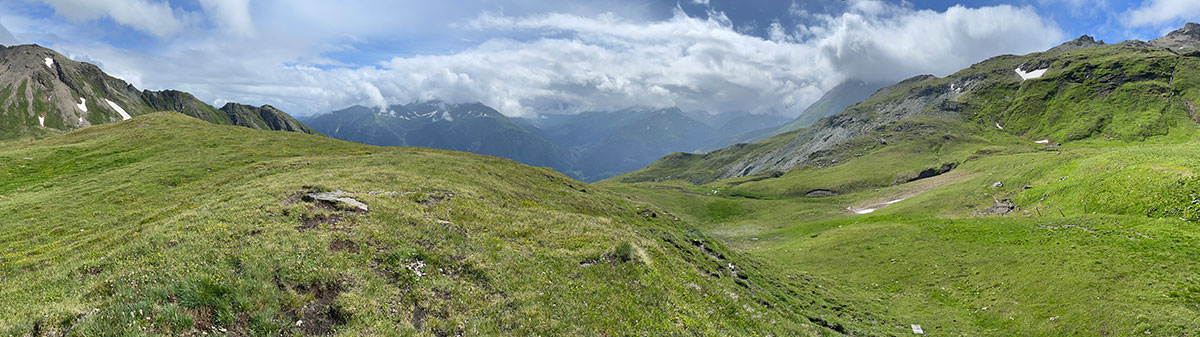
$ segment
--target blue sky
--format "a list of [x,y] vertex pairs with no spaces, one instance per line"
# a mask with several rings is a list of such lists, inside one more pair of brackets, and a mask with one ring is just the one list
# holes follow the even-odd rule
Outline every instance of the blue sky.
[[678,106],[690,110],[795,114],[836,84],[849,79],[889,82],[928,72],[940,77],[993,55],[1039,51],[1086,33],[1111,43],[1129,39],[1150,40],[1200,17],[1200,0],[1095,1],[1073,0],[894,1],[890,0],[805,1],[801,0],[614,0],[610,1],[482,0],[474,1],[136,0],[19,0],[0,2],[0,44],[39,43],[77,60],[98,64],[107,72],[145,89],[184,89],[217,106],[226,101],[275,105],[297,115],[319,114],[351,105],[383,106],[425,99],[483,102],[512,117],[632,106]]

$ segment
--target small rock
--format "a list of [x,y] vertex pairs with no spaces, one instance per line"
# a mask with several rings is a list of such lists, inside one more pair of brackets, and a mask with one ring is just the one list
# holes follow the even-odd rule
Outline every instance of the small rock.
[[322,201],[334,204],[342,203],[348,206],[353,210],[358,211],[365,212],[369,211],[369,207],[364,203],[352,198],[341,196],[348,194],[347,192],[338,190],[333,192],[311,193],[307,194],[306,197],[312,200]]
[[911,327],[914,334],[923,335],[924,333],[920,325],[914,324],[910,326]]
[[994,188],[998,188],[1003,187],[1003,186],[1002,182],[998,181],[991,186]]

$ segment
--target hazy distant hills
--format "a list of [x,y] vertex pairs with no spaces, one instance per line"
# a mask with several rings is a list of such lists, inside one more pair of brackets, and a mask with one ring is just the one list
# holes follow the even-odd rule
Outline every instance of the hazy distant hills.
[[505,117],[494,109],[480,103],[452,104],[439,101],[429,101],[393,106],[383,109],[356,106],[305,119],[305,123],[321,133],[340,139],[382,146],[415,146],[458,150],[509,158],[529,165],[550,167],[583,181],[595,181],[644,167],[667,153],[698,150],[737,134],[782,124],[788,120],[776,115],[685,113],[676,108],[659,109],[638,107],[614,111],[591,111],[573,115],[547,115],[534,119],[517,119]]
[[414,146],[457,150],[507,158],[530,165],[549,167],[564,172],[570,168],[567,154],[559,147],[541,135],[531,132],[493,109],[482,104],[449,104],[438,101],[389,106],[386,110],[356,106],[309,118],[304,121],[315,129],[331,137],[379,146]]

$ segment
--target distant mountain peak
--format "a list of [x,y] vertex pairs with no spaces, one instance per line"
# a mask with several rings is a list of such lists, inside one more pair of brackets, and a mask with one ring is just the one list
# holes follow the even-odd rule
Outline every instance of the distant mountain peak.
[[1200,23],[1188,22],[1183,28],[1173,31],[1167,34],[1167,37],[1188,37],[1188,38],[1200,40]]
[[1175,50],[1182,49],[1200,49],[1200,24],[1192,22],[1188,22],[1184,27],[1169,33],[1165,36],[1149,41],[1152,46],[1163,47]]
[[1106,45],[1104,41],[1098,41],[1094,39],[1094,37],[1087,35],[1083,35],[1071,41],[1066,42],[1049,50],[1050,52],[1074,50]]

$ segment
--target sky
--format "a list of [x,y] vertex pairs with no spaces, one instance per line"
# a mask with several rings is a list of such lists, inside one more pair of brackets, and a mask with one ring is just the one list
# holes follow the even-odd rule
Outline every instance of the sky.
[[273,105],[299,117],[325,113],[355,105],[377,107],[436,99],[452,102],[482,102],[513,118],[632,107],[679,107],[687,111],[774,113],[792,117],[842,81],[894,82],[923,73],[944,76],[995,55],[1037,52],[1086,34],[1111,43],[1131,39],[1150,40],[1200,18],[1200,0],[991,0],[969,1],[927,0],[614,0],[602,1],[526,0],[429,1],[419,0],[0,0],[0,45],[38,43],[79,61],[92,63],[142,89],[187,91],[218,107],[226,102]]

